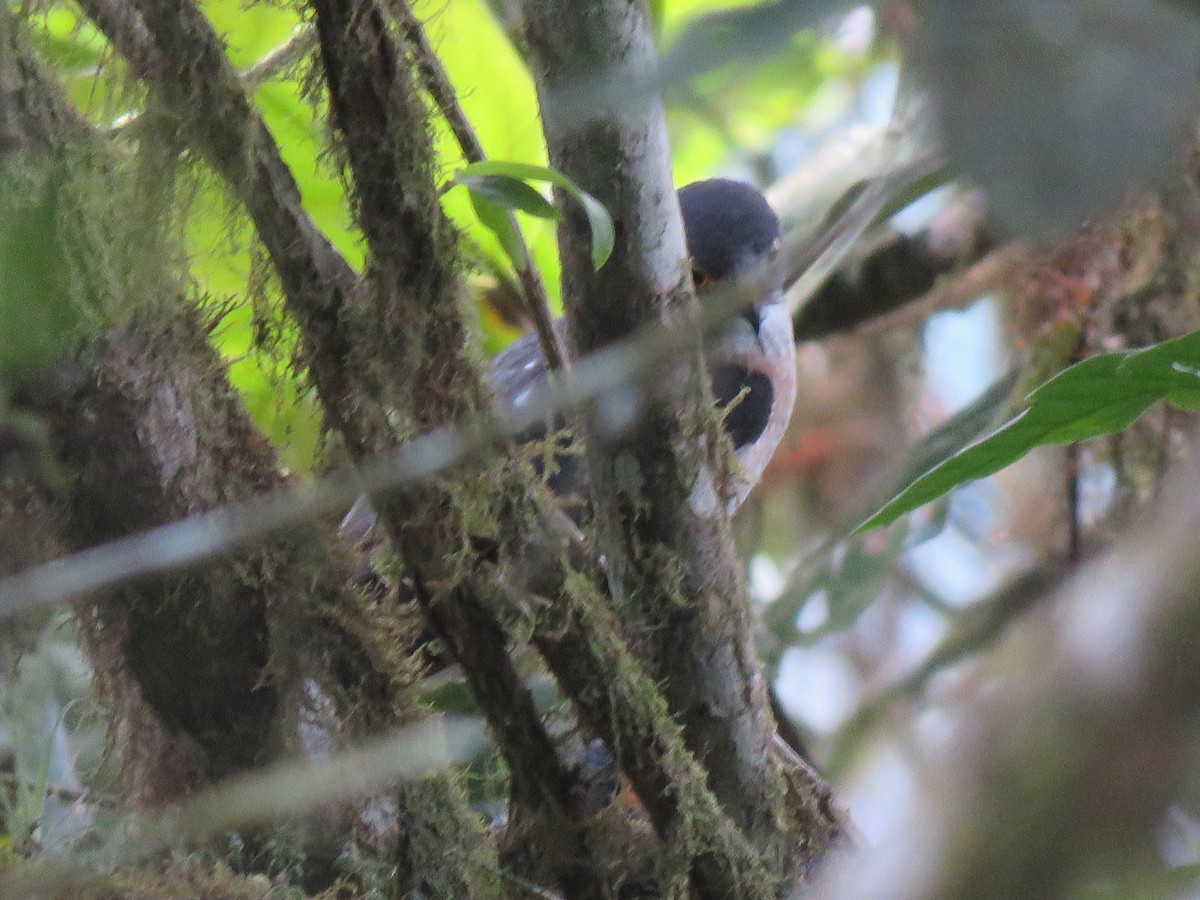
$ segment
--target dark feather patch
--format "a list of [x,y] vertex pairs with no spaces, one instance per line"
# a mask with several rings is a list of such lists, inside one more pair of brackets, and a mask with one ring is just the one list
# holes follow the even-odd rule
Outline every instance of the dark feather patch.
[[738,366],[723,365],[714,367],[712,372],[713,390],[719,407],[723,409],[736,402],[723,419],[724,428],[730,436],[735,448],[739,450],[755,441],[763,434],[770,420],[774,395],[774,389],[767,375]]

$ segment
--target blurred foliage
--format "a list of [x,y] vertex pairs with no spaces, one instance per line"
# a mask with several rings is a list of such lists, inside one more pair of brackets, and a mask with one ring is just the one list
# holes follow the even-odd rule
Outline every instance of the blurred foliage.
[[[938,103],[940,128],[957,169],[987,189],[991,207],[1006,225],[1034,234],[1075,225],[1138,179],[1156,174],[1193,111],[1200,30],[1193,3],[1045,0],[928,0],[917,5],[929,24],[918,70]],[[1195,335],[1150,349],[1097,357],[1067,371],[1031,395],[1029,409],[986,440],[974,443],[1009,406],[1015,376],[1000,382],[897,459],[891,444],[869,480],[857,470],[818,500],[805,495],[820,473],[854,454],[853,430],[878,430],[884,416],[857,408],[863,397],[840,398],[841,427],[816,461],[798,462],[789,487],[774,490],[769,502],[809,507],[774,518],[756,549],[784,568],[800,560],[763,618],[781,647],[844,638],[875,610],[911,546],[929,533],[914,522],[844,540],[832,518],[809,513],[837,493],[857,492],[842,514],[882,483],[895,498],[871,524],[886,522],[970,479],[997,471],[1039,444],[1075,441],[1123,428],[1156,400],[1199,407],[1200,338]],[[840,21],[834,34],[808,27],[848,5],[831,0],[650,0],[648,5],[664,57],[663,77],[678,185],[720,173],[772,184],[794,173],[824,137],[854,122],[886,123],[899,76],[890,50],[864,9]],[[507,216],[479,212],[480,198],[514,211],[555,303],[560,275],[554,224],[543,195],[525,181],[550,179],[535,90],[513,31],[515,0],[428,0],[415,4],[492,166],[468,170],[450,128],[433,118],[444,209],[464,234],[463,265],[471,275],[485,347],[495,353],[519,333],[494,296],[516,284]],[[219,319],[214,335],[253,416],[295,469],[310,471],[319,459],[320,417],[308,386],[293,367],[296,339],[246,217],[214,178],[187,157],[176,190],[193,288]],[[38,202],[20,204],[1,189],[0,286],[0,374],[60,353],[77,323],[53,250],[54,193],[51,181]],[[253,96],[295,177],[307,212],[354,266],[362,266],[366,247],[355,227],[318,80],[304,51],[254,86]],[[30,14],[36,47],[81,110],[131,156],[140,151],[145,95],[100,36],[69,3],[50,0]],[[36,660],[7,681],[6,698],[28,696],[32,712],[54,711],[52,720],[26,719],[14,700],[0,709],[9,744],[20,748],[16,783],[35,787],[7,810],[11,829],[45,828],[41,788],[80,768],[61,764],[60,721],[70,700],[38,682]],[[238,69],[258,72],[283,51],[307,46],[300,6],[202,0]],[[798,637],[796,617],[816,597],[824,604],[823,620]],[[886,359],[884,380],[894,383],[911,360]],[[926,586],[908,584],[890,594],[908,602]],[[602,250],[608,225],[593,210],[594,233]],[[451,685],[435,700],[448,707],[463,702]],[[455,179],[470,179],[471,190],[449,190]],[[499,775],[487,770],[478,779],[490,785]]]
[[[213,335],[254,418],[293,469],[309,471],[318,463],[321,431],[318,408],[307,384],[294,367],[297,335],[282,313],[281,297],[246,216],[215,177],[185,153],[173,188],[179,215],[163,218],[181,230],[191,291],[206,301],[215,319]],[[677,184],[725,172],[770,183],[786,168],[771,157],[781,132],[806,130],[821,117],[821,94],[840,79],[855,81],[867,72],[870,47],[847,50],[833,41],[802,30],[773,28],[770,52],[754,49],[755,67],[737,64],[741,38],[726,33],[721,54],[695,68],[702,76],[678,81],[670,90],[669,109]],[[556,305],[560,274],[554,221],[527,191],[519,203],[514,184],[551,181],[587,205],[587,198],[548,169],[535,89],[519,47],[511,39],[503,3],[480,0],[432,0],[415,4],[493,168],[466,170],[475,187],[513,209]],[[311,44],[300,6],[276,4],[245,5],[241,0],[202,0],[237,69],[253,75],[253,99],[296,179],[306,211],[354,267],[363,266],[366,246],[355,227],[338,151],[329,130],[325,100],[310,62]],[[28,11],[34,45],[78,109],[115,144],[122,162],[138,158],[163,134],[146,108],[146,93],[101,35],[67,0],[47,0]],[[28,204],[3,211],[7,227],[0,243],[0,286],[6,293],[0,312],[0,369],[25,360],[36,363],[60,353],[76,324],[49,234],[55,210]],[[80,785],[67,776],[84,770],[61,755],[81,750],[72,742],[79,733],[90,765],[95,734],[70,719],[60,728],[68,698],[86,696],[88,686],[76,684],[68,697],[53,696],[37,678],[40,657],[31,656],[5,694],[13,702],[0,711],[4,745],[17,749],[20,791],[8,811],[9,828],[46,835],[48,807],[63,806],[41,788]],[[464,233],[463,260],[476,296],[485,348],[495,353],[519,334],[491,300],[496,286],[514,286],[512,255],[474,207],[469,191],[449,189],[466,164],[450,129],[435,115],[432,120],[445,211]],[[674,60],[688,55],[693,35],[711,30],[711,14],[745,11],[760,16],[751,0],[660,0],[652,5],[657,37]],[[591,208],[597,264],[611,251],[614,230],[605,210]],[[29,722],[17,701],[52,718]]]
[[113,761],[105,759],[105,724],[96,713],[95,702],[89,695],[91,674],[79,654],[65,616],[57,617],[37,646],[18,654],[6,646],[0,653],[0,769],[0,818],[12,849],[24,855],[36,849],[63,850],[113,810],[102,811],[94,796],[88,798],[81,781],[86,778],[92,789],[106,790],[114,785]]
[[0,220],[5,224],[0,236],[0,376],[19,377],[21,373],[61,354],[78,323],[79,311],[62,262],[63,253],[57,226],[60,181],[54,172],[36,172],[21,185],[0,182]]
[[1193,124],[1198,108],[1200,17],[1162,0],[1009,0],[929,0],[919,60],[923,78],[934,92],[945,142],[962,169],[986,189],[997,222],[1038,237],[1075,227],[1096,209],[1121,197],[1134,183],[1161,175],[1168,159]]
[[987,438],[972,445],[927,471],[860,527],[864,531],[887,524],[964,483],[996,473],[1038,446],[1075,443],[1125,430],[1155,402],[1165,401],[1179,409],[1200,411],[1200,331],[1149,348],[1104,354],[1073,365],[1034,391],[1028,398],[1028,408]]

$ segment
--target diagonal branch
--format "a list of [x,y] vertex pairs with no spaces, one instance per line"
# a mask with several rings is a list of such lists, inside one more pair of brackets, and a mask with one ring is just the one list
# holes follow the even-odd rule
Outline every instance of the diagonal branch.
[[[421,23],[407,2],[396,0],[390,4],[398,17],[404,36],[413,47],[416,65],[424,87],[434,101],[456,138],[465,159],[472,164],[486,159],[485,151],[460,104],[450,78],[431,44]],[[558,330],[554,328],[546,287],[534,262],[523,233],[513,211],[506,211],[519,255],[516,272],[524,293],[542,352],[551,371],[569,368],[570,361],[565,344]]]
[[697,329],[648,324],[626,340],[585,357],[564,380],[536,385],[519,409],[480,411],[429,431],[357,465],[334,470],[318,478],[145,531],[0,579],[0,619],[60,604],[84,592],[102,589],[136,578],[200,562],[277,531],[317,517],[341,514],[361,495],[423,484],[475,461],[539,423],[560,414],[573,412],[596,400],[654,380],[664,362],[693,344],[697,334],[722,322],[740,308],[741,300],[732,294],[726,298],[709,298]]
[[959,199],[938,214],[928,226],[913,235],[888,230],[853,251],[850,258],[822,285],[796,314],[794,321],[796,342],[816,340],[853,329],[864,322],[876,319],[926,295],[939,278],[973,263],[992,248],[992,240],[979,196]]
[[[251,106],[239,78],[210,24],[193,4],[143,2],[131,7],[117,0],[80,0],[81,7],[130,65],[160,95],[175,115],[184,139],[209,161],[246,207],[280,277],[289,310],[301,324],[308,363],[314,382],[324,398],[342,398],[346,390],[339,363],[348,350],[338,339],[336,320],[340,309],[359,283],[357,275],[304,211],[297,185],[260,115]],[[326,403],[326,413],[337,420],[338,429],[352,427],[349,421],[337,418],[339,403]]]
[[[361,360],[351,353],[356,341],[344,324],[353,298],[370,292],[302,210],[298,190],[260,116],[251,108],[241,84],[210,24],[194,5],[145,1],[136,4],[146,30],[114,28],[110,9],[99,0],[84,0],[84,6],[124,55],[142,57],[151,52],[140,39],[148,34],[164,62],[145,73],[178,116],[181,131],[208,159],[244,202],[281,278],[289,308],[300,324],[309,364],[325,410],[357,458],[370,454],[383,435],[387,414],[378,401],[387,373],[366,372],[372,359]],[[556,757],[523,684],[504,652],[503,632],[488,617],[450,598],[430,612],[459,643],[470,642],[470,660],[501,667],[502,678],[492,667],[474,679],[483,694],[505,751],[518,754],[510,740],[515,728],[525,728],[521,746],[549,752],[534,765],[523,765],[522,771],[548,774],[545,794],[565,796],[566,773],[546,763]],[[408,278],[408,287],[418,287],[413,280],[431,271],[426,261],[449,257],[451,248],[413,244],[429,234],[409,209],[391,205],[395,184],[382,191],[360,191],[364,226],[374,251],[391,241],[392,252],[415,251],[392,270]],[[349,74],[353,92],[382,82],[358,81],[339,64],[348,32],[343,21],[340,33],[320,35],[335,99]],[[370,150],[355,168],[361,188],[389,175],[386,154]],[[361,49],[379,64],[385,88],[397,70],[384,42]],[[341,122],[348,137],[374,139],[376,124],[364,121]],[[420,130],[423,119],[410,108],[401,130]],[[380,108],[364,104],[334,107],[352,112],[366,109],[370,117]],[[340,11],[326,5],[318,14],[318,26]],[[349,397],[364,391],[376,402],[351,403]],[[455,348],[462,344],[462,334],[441,332]],[[433,292],[454,289],[448,282],[430,287]],[[379,99],[369,91],[355,99]],[[440,353],[436,344],[430,351],[431,359]],[[497,684],[507,690],[487,692]]]
[[[645,807],[658,834],[685,851],[693,889],[702,898],[744,897],[749,900],[777,896],[773,879],[763,874],[760,857],[707,787],[707,774],[689,751],[658,687],[626,645],[609,599],[588,586],[599,581],[593,550],[571,535],[572,529],[560,513],[542,519],[542,528],[511,555],[525,564],[513,571],[497,571],[495,583],[508,586],[515,604],[526,605],[530,594],[551,599],[547,612],[536,622],[533,641],[589,729],[605,741]],[[810,809],[812,832],[833,840],[819,811]]]
[[[433,158],[424,105],[379,6],[370,1],[313,0],[318,38],[334,116],[352,173],[359,222],[368,242],[372,289],[346,309],[343,323],[353,342],[359,391],[385,411],[392,408],[412,427],[444,426],[467,411],[483,409],[488,395],[471,341],[470,313],[454,265],[456,236],[443,214],[432,176]],[[581,833],[583,792],[545,729],[529,691],[508,654],[505,630],[481,597],[488,588],[478,569],[481,553],[464,554],[464,547],[494,543],[495,537],[473,534],[462,513],[462,503],[484,504],[493,518],[501,515],[506,498],[526,489],[526,475],[515,464],[488,460],[481,471],[465,474],[457,485],[426,485],[373,499],[388,536],[404,560],[419,602],[460,665],[509,765],[513,808],[531,812],[533,841],[547,848],[567,844],[553,876],[571,896],[600,897],[605,879]],[[374,409],[370,426],[349,449],[360,460],[400,437]]]

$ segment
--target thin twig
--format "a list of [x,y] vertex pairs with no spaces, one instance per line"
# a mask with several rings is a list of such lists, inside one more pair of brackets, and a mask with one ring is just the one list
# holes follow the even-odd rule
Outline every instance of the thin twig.
[[1067,445],[1064,449],[1064,459],[1063,468],[1068,532],[1067,536],[1066,557],[1068,564],[1077,564],[1081,557],[1081,540],[1082,536],[1080,500],[1081,452],[1081,445],[1077,442]]
[[[388,5],[397,13],[403,33],[415,52],[417,67],[424,89],[431,96],[456,138],[465,159],[470,163],[482,162],[487,158],[483,146],[465,114],[449,76],[432,46],[422,25],[406,0],[395,0]],[[550,369],[567,371],[570,366],[570,358],[564,342],[554,323],[546,287],[534,262],[523,232],[513,212],[509,209],[506,213],[515,238],[519,257],[515,269],[523,290],[542,352]]]
[[241,78],[247,90],[252,92],[300,62],[316,47],[316,35],[312,27],[308,24],[297,26],[287,41],[272,50],[256,63],[242,72]]
[[1061,583],[1063,571],[1046,565],[1022,574],[1001,589],[991,599],[972,608],[960,617],[953,632],[926,656],[925,660],[911,672],[873,696],[864,700],[852,716],[835,734],[823,767],[832,777],[849,771],[873,730],[896,703],[918,696],[938,673],[994,644],[1006,629]]

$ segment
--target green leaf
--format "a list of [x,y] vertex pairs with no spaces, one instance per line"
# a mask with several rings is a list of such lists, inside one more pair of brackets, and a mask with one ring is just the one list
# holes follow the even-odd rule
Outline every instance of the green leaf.
[[480,222],[493,232],[512,264],[519,269],[525,266],[516,229],[505,207],[489,198],[486,194],[471,190],[470,197],[472,205]]
[[1073,443],[1121,431],[1134,422],[1149,407],[1162,399],[1183,410],[1200,409],[1200,331],[1141,350],[1103,354],[1068,368],[1034,391],[1028,398],[1028,408],[992,434],[925,472],[857,529],[860,533],[889,523],[966,482],[994,474],[1040,446]]
[[650,17],[652,30],[656,43],[661,40],[663,28],[665,11],[665,0],[649,0],[647,7]]
[[106,47],[105,39],[91,23],[80,18],[73,10],[62,7],[48,9],[31,22],[30,36],[38,52],[58,74],[84,70],[92,74],[103,60]]
[[496,175],[461,177],[455,179],[455,183],[465,185],[474,195],[481,196],[505,209],[518,210],[541,218],[552,219],[557,218],[557,213],[553,205],[538,191],[521,179]]
[[611,217],[605,207],[595,198],[578,187],[571,179],[552,168],[525,163],[494,161],[489,160],[468,165],[458,173],[454,183],[464,183],[466,179],[476,179],[482,177],[500,177],[511,180],[546,182],[560,188],[582,206],[588,219],[591,235],[592,264],[598,270],[610,257],[615,244],[615,228]]

